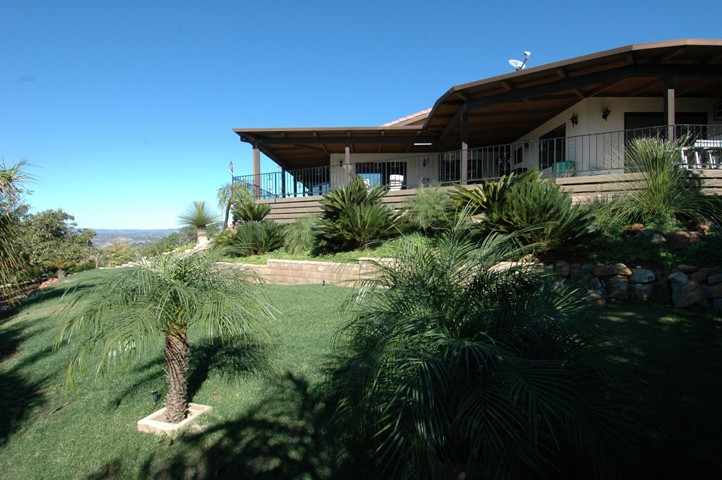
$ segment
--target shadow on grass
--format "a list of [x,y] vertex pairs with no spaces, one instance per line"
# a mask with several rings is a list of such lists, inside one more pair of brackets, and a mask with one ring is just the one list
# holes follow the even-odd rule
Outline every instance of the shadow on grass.
[[195,479],[216,478],[290,479],[302,478],[313,479],[348,478],[339,474],[340,456],[337,444],[325,434],[324,426],[328,417],[325,401],[301,378],[288,374],[246,414],[234,420],[215,425],[201,432],[186,434],[175,443],[172,454],[164,458],[150,457],[144,463],[141,476],[145,478],[191,478]]
[[199,390],[212,371],[228,377],[250,373],[257,374],[268,373],[271,369],[266,347],[253,343],[245,345],[235,345],[230,343],[218,341],[211,342],[207,341],[202,341],[191,346],[188,380],[188,398],[192,399]]
[[[212,342],[202,341],[191,345],[189,363],[187,396],[191,402],[211,372],[215,372],[230,377],[251,373],[262,373],[270,371],[270,363],[267,356],[267,349],[254,344],[239,346],[219,341]],[[152,358],[132,368],[130,375],[136,379],[133,383],[116,395],[109,403],[110,408],[118,407],[126,397],[135,395],[138,390],[146,389],[150,395],[152,389],[157,389],[161,399],[165,397],[166,385],[166,380],[164,376],[164,368],[165,362],[161,353]]]
[[718,407],[722,394],[722,320],[718,314],[703,310],[682,311],[644,306],[625,305],[593,310],[590,320],[597,326],[602,340],[613,350],[613,360],[621,370],[634,381],[633,401],[635,409],[641,412],[641,433],[645,446],[638,459],[643,478],[658,479],[695,478],[722,478],[722,410]]
[[[0,368],[0,418],[0,445],[4,445],[12,434],[21,428],[24,421],[33,411],[37,407],[41,406],[45,400],[41,390],[41,386],[47,377],[35,382],[29,382],[19,372],[20,366],[16,365],[10,369]],[[9,358],[20,354],[17,349],[23,338],[23,328],[19,327],[4,329],[0,332],[0,361],[4,361]]]

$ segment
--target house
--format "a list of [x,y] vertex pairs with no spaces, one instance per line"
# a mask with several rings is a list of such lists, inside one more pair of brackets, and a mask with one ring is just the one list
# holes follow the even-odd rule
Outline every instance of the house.
[[[537,168],[552,176],[598,177],[624,173],[624,145],[634,137],[685,138],[690,169],[718,169],[722,147],[722,40],[685,39],[627,46],[544,65],[452,87],[439,98],[431,108],[377,127],[279,128],[233,129],[236,134],[253,148],[253,174],[235,179],[252,185],[259,199],[297,198],[320,195],[359,174],[369,185],[389,185],[391,190],[413,189],[425,184],[469,184],[498,177],[509,172]],[[260,172],[261,151],[281,168],[281,172]]]

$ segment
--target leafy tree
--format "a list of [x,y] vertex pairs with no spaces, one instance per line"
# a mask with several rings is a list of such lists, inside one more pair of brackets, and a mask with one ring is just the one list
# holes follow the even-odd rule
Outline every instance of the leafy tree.
[[60,209],[56,210],[48,210],[27,216],[22,223],[22,238],[21,242],[29,258],[32,265],[39,267],[43,271],[61,275],[66,271],[76,271],[83,269],[94,252],[92,241],[95,235],[94,231],[90,229],[78,230],[73,216]]
[[329,388],[336,396],[335,433],[351,452],[351,459],[366,470],[376,468],[377,478],[572,478],[615,477],[623,467],[607,460],[610,453],[627,448],[630,421],[620,386],[611,375],[603,357],[595,354],[579,314],[580,304],[576,296],[539,277],[530,266],[521,264],[505,270],[495,267],[500,260],[520,254],[507,239],[492,234],[477,248],[461,225],[439,238],[437,248],[410,246],[391,263],[378,265],[379,273],[358,295],[355,318],[344,330],[348,349],[337,354]]
[[187,381],[190,344],[188,338],[189,330],[195,328],[205,333],[209,340],[220,339],[236,345],[265,342],[270,338],[264,325],[271,316],[269,309],[257,296],[257,292],[246,273],[238,269],[218,268],[213,258],[207,254],[184,255],[170,254],[156,258],[121,274],[109,276],[87,294],[75,297],[68,308],[66,321],[59,336],[58,345],[66,340],[78,348],[68,367],[68,382],[72,387],[77,368],[82,366],[90,360],[88,353],[100,349],[99,369],[105,369],[117,358],[132,355],[145,349],[153,338],[159,337],[164,340],[167,386],[166,404],[168,421],[175,423],[182,421],[188,414]]
[[208,227],[216,221],[216,216],[208,210],[205,201],[194,201],[192,205],[178,218],[185,226],[194,227],[196,230],[197,241],[200,246],[208,243]]
[[233,183],[228,183],[219,188],[217,195],[219,207],[223,209],[224,213],[224,221],[223,226],[224,228],[229,225],[229,216],[233,206],[245,202],[253,202],[253,195],[251,190],[248,185],[240,182],[231,182]]
[[114,241],[113,243],[101,249],[100,254],[103,260],[102,262],[104,266],[119,266],[140,258],[140,253],[137,248],[135,248],[123,241]]

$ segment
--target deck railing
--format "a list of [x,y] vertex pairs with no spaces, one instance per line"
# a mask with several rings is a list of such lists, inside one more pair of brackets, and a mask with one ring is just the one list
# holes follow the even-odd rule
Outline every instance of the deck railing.
[[[625,147],[632,139],[645,137],[682,139],[689,148],[699,145],[712,144],[713,148],[699,156],[694,168],[722,168],[719,164],[722,142],[722,125],[672,125],[556,138],[482,147],[470,149],[425,154],[367,162],[309,168],[234,177],[234,182],[243,182],[253,189],[258,199],[299,197],[321,195],[336,187],[345,185],[356,176],[360,176],[369,186],[388,185],[390,189],[417,188],[422,185],[439,184],[477,183],[485,179],[496,179],[505,174],[538,168],[547,176],[599,175],[625,172]],[[462,167],[462,158],[467,157],[465,173]]]

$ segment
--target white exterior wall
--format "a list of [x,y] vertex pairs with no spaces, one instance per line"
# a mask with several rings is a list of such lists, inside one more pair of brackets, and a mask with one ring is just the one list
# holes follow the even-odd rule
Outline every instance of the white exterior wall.
[[[622,148],[623,136],[611,133],[624,131],[624,118],[626,112],[663,112],[663,98],[606,98],[596,97],[583,100],[518,139],[514,143],[529,143],[529,148],[523,152],[524,161],[514,167],[537,168],[539,156],[538,142],[539,138],[565,123],[567,138],[589,136],[585,138],[578,138],[573,142],[567,142],[566,160],[576,161],[575,150],[593,148],[607,152],[618,151]],[[722,125],[722,121],[713,121],[713,105],[720,99],[697,99],[681,98],[675,100],[675,110],[679,112],[707,112],[708,124]],[[619,173],[624,170],[618,158],[597,158],[596,164],[587,166],[593,168],[595,174]],[[578,117],[578,124],[573,126],[570,119],[575,112]],[[606,121],[602,117],[602,111],[609,107],[610,113]],[[551,173],[549,168],[544,173]],[[608,136],[598,134],[610,133]]]
[[342,171],[343,175],[332,175],[331,182],[331,188],[347,184],[351,178],[356,175],[356,170],[355,165],[359,163],[390,161],[402,161],[407,158],[406,178],[403,183],[415,186],[425,182],[423,181],[434,182],[438,174],[438,155],[435,153],[428,154],[418,153],[409,153],[405,154],[399,153],[361,154],[350,153],[350,165],[345,162],[345,154],[330,154],[330,164],[333,171]]

